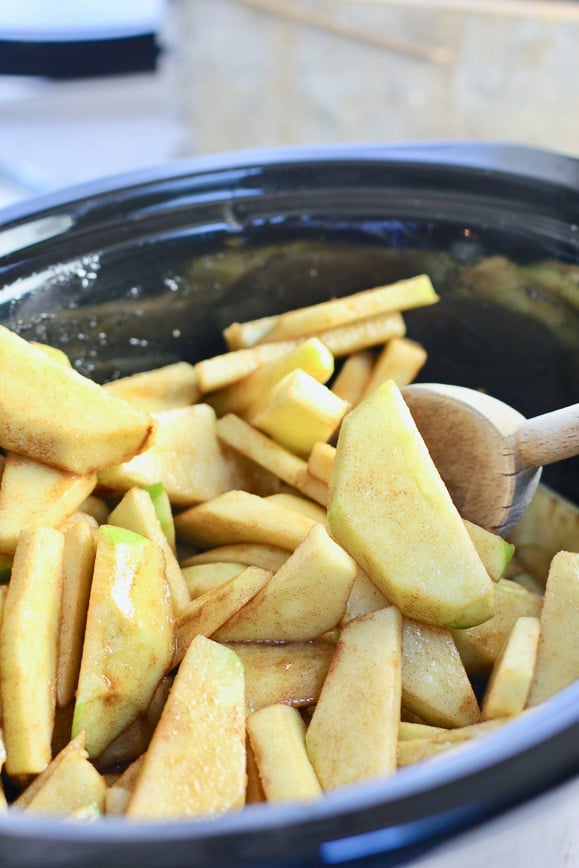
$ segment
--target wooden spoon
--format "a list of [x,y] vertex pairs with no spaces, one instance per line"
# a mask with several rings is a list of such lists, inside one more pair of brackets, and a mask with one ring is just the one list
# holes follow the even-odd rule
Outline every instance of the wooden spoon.
[[439,384],[414,384],[402,390],[405,400],[459,511],[463,517],[497,533],[505,534],[516,524],[530,500],[539,482],[542,465],[547,464],[579,454],[579,403],[528,420],[514,409],[495,398],[468,388]]

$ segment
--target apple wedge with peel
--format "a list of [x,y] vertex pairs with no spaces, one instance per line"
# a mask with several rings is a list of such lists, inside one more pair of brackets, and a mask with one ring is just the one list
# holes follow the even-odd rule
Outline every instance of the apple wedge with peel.
[[122,528],[105,525],[99,528],[95,563],[72,729],[73,737],[86,730],[86,748],[91,758],[95,758],[141,713],[146,711],[161,679],[168,670],[172,659],[174,630],[172,603],[165,572],[164,557],[159,547],[144,537]]
[[0,377],[0,447],[72,473],[83,475],[123,462],[146,449],[152,442],[155,426],[151,416],[108,394],[99,385],[50,357],[4,326],[0,326],[0,370],[10,371],[10,375]]
[[437,625],[464,628],[484,622],[492,617],[494,609],[493,584],[435,466],[397,386],[390,380],[383,384],[345,418],[340,431],[331,482],[328,521],[333,536],[358,563],[392,604],[409,617]]
[[160,522],[152,497],[147,490],[135,486],[129,490],[108,517],[108,524],[127,529],[146,538],[159,547],[163,554],[165,565],[165,574],[171,590],[171,596],[175,614],[181,611],[190,601],[190,594],[173,550]]

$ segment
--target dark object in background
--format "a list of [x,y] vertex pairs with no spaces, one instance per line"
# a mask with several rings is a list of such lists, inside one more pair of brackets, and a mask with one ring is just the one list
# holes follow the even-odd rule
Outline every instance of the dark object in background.
[[0,38],[0,75],[39,76],[59,80],[116,75],[151,71],[155,69],[159,50],[155,35],[151,33],[115,38],[73,41],[23,41]]

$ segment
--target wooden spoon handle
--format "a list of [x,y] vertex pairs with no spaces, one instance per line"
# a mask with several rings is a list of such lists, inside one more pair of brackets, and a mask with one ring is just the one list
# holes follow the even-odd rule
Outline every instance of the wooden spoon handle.
[[515,432],[514,438],[519,459],[524,466],[537,467],[571,457],[579,454],[579,403],[525,421]]

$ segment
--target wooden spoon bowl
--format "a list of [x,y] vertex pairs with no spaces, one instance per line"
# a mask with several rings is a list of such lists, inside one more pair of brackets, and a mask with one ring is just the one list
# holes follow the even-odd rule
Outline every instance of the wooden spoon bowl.
[[579,403],[529,420],[522,414],[495,398],[468,388],[439,384],[414,384],[403,389],[404,398],[459,511],[463,517],[497,533],[505,534],[515,525],[531,499],[540,479],[542,465],[579,454]]

